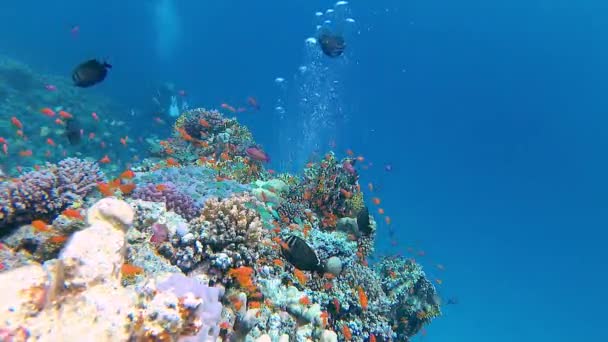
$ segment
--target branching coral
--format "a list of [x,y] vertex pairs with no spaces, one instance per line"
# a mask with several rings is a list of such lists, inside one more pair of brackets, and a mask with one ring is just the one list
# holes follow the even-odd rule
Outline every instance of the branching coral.
[[190,222],[192,233],[182,237],[180,241],[180,251],[173,257],[173,262],[184,271],[190,271],[204,261],[203,267],[224,271],[232,267],[252,265],[259,256],[259,251],[264,246],[260,243],[265,240],[263,223],[259,213],[254,209],[258,206],[264,206],[254,197],[245,193],[231,196],[225,199],[212,198],[207,200],[200,216]]
[[95,187],[98,182],[103,180],[103,176],[96,163],[75,158],[67,158],[56,164],[47,164],[43,170],[29,172],[13,181],[0,183],[0,226],[26,222],[39,217],[50,217],[73,203],[81,200]]
[[133,198],[154,202],[164,202],[168,210],[171,210],[188,220],[195,218],[198,214],[200,208],[194,202],[191,197],[185,194],[172,183],[167,182],[159,185],[149,184],[145,186],[137,188],[133,194]]

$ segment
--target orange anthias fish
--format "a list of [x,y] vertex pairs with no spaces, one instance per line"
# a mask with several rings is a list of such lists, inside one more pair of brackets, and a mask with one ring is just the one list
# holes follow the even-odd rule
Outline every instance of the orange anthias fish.
[[127,144],[128,136],[123,137],[125,138],[120,138],[120,142],[123,146],[127,146]]
[[22,129],[23,127],[23,125],[20,120],[13,116],[11,119],[11,123],[16,127],[19,129]]
[[48,108],[44,108],[40,110],[41,113],[49,117],[53,117],[55,116],[55,112],[52,109]]
[[199,122],[202,126],[206,128],[210,128],[211,126],[211,124],[206,120],[201,118],[199,121]]
[[167,165],[170,166],[179,166],[179,164],[176,160],[172,158],[168,158],[166,161]]
[[228,104],[224,103],[222,103],[221,106],[221,108],[228,110],[234,113],[238,112],[237,111],[234,107]]
[[78,210],[74,209],[67,209],[62,212],[62,215],[64,215],[64,216],[79,220],[83,220],[84,219],[83,217]]
[[131,179],[135,177],[135,173],[131,170],[125,170],[120,176],[120,178],[127,179]]
[[50,138],[47,138],[46,143],[49,145],[54,147],[55,146],[56,146],[55,142]]
[[372,201],[375,205],[379,205],[381,202],[381,201],[378,197],[374,197],[373,199],[372,197]]
[[41,232],[47,232],[51,231],[51,229],[44,221],[40,220],[36,220],[32,221],[31,225],[36,231]]
[[106,155],[98,162],[106,164],[111,162],[110,157],[109,159],[108,155]]
[[19,152],[19,155],[23,157],[29,157],[33,155],[31,154],[33,154],[31,150],[23,150]]
[[73,115],[68,112],[64,111],[60,111],[59,114],[62,118],[67,119],[73,118]]

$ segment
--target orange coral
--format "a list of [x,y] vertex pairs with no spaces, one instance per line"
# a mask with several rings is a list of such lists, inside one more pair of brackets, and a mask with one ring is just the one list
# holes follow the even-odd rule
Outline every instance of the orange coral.
[[256,286],[253,283],[251,276],[254,270],[250,267],[242,266],[238,268],[232,269],[228,272],[228,276],[235,278],[239,285],[243,288],[249,292],[253,292],[256,290]]

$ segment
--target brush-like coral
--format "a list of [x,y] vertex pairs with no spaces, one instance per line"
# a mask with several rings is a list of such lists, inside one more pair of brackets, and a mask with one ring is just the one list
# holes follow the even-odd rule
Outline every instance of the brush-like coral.
[[0,226],[16,224],[30,221],[34,218],[42,217],[46,218],[52,216],[73,203],[81,200],[95,187],[98,182],[103,180],[103,176],[96,163],[75,158],[67,158],[56,164],[47,164],[44,169],[27,173],[13,181],[0,183]]

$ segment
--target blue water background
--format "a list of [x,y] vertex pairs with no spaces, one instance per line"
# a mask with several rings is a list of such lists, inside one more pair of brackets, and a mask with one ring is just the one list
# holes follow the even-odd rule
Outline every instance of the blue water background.
[[[446,307],[444,316],[430,325],[425,341],[608,341],[605,327],[608,206],[608,107],[607,84],[608,38],[606,3],[601,1],[386,1],[352,1],[350,7],[358,29],[350,34],[345,62],[324,61],[331,69],[332,63],[341,70],[331,76],[341,80],[339,104],[347,118],[336,119],[338,129],[324,130],[319,142],[322,154],[333,138],[341,156],[348,147],[374,163],[369,171],[362,171],[362,185],[373,182],[398,234],[399,246],[390,247],[386,224],[381,224],[378,249],[382,253],[405,252],[406,246],[426,251],[420,258],[431,277],[444,280],[439,288],[444,297],[458,297],[459,304]],[[179,22],[168,34],[162,54],[154,8],[160,1],[43,1],[25,0],[0,3],[0,52],[24,61],[41,71],[68,75],[76,64],[91,57],[107,57],[115,65],[105,83],[90,91],[108,95],[127,107],[146,107],[156,83],[170,80],[188,92],[191,105],[217,107],[223,102],[243,104],[247,96],[255,95],[262,106],[261,112],[238,115],[273,157],[273,167],[279,168],[293,146],[284,139],[299,134],[297,106],[281,121],[272,107],[281,96],[273,79],[281,75],[291,82],[300,65],[307,62],[304,40],[315,33],[314,12],[334,6],[332,1],[172,1]],[[134,125],[151,121],[145,114],[135,117],[121,117]],[[293,86],[287,90],[287,100],[303,96]],[[75,40],[69,33],[71,25],[80,25],[82,31]],[[433,266],[437,263],[446,265],[443,273]],[[393,171],[385,172],[384,163],[391,163]]]

